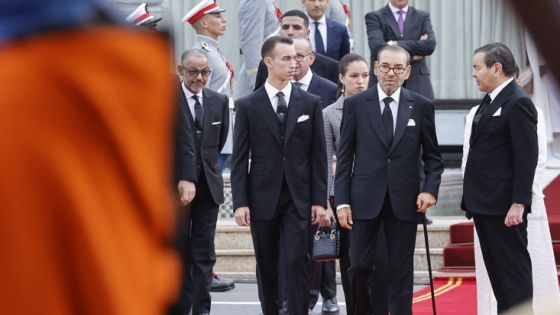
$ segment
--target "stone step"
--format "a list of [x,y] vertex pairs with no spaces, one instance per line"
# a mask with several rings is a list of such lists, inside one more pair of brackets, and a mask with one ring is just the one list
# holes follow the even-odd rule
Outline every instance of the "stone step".
[[[231,222],[222,222],[222,224],[218,224],[215,239],[215,249],[253,249],[252,239],[249,227],[242,227],[233,225]],[[442,248],[450,244],[449,228],[449,224],[435,222],[428,226],[428,236],[430,248]],[[424,248],[425,246],[423,230],[423,226],[419,225],[417,230],[416,245],[417,248]]]
[[[213,270],[218,273],[225,272],[254,272],[256,267],[256,263],[253,250],[243,249],[216,249],[216,256],[217,260]],[[414,261],[415,270],[421,271],[428,270],[426,250],[422,248],[415,248]],[[436,270],[443,267],[443,248],[435,248],[430,250],[432,270]],[[338,269],[338,262],[337,264],[337,271]]]

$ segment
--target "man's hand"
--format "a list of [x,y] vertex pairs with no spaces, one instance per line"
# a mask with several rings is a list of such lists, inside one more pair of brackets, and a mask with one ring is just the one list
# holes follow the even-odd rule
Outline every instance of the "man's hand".
[[249,226],[250,224],[250,211],[249,207],[240,207],[236,209],[235,208],[234,215],[236,223],[240,226]]
[[334,223],[335,219],[335,216],[331,208],[329,207],[328,207],[325,212],[325,215],[323,219],[320,223],[320,226],[325,227],[330,227],[333,221]]
[[423,59],[425,57],[418,55],[414,55],[412,58],[413,61],[419,61]]
[[314,225],[320,224],[324,219],[326,210],[325,209],[323,206],[317,205],[312,205],[311,210],[311,223]]
[[422,192],[418,195],[417,200],[417,211],[420,213],[425,213],[428,208],[432,207],[436,203],[436,199],[431,193],[427,192]]
[[427,40],[429,38],[428,34],[424,33],[426,34],[422,34],[419,39],[420,40]]
[[352,223],[353,225],[352,216],[352,211],[350,207],[345,207],[337,210],[337,214],[338,220],[342,228],[349,230],[352,230]]
[[507,227],[509,227],[523,223],[524,204],[513,203],[509,210],[507,214],[504,222]]
[[183,205],[187,205],[192,202],[196,194],[196,188],[194,183],[189,181],[184,180],[180,180],[178,184],[178,191],[180,199],[181,204]]

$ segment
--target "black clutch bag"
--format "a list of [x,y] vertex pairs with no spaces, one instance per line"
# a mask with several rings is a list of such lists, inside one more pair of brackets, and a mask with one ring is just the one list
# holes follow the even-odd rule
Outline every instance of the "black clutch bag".
[[331,227],[318,227],[313,239],[313,249],[312,256],[313,260],[324,261],[334,260],[339,258],[340,252],[340,233],[335,223],[333,223]]

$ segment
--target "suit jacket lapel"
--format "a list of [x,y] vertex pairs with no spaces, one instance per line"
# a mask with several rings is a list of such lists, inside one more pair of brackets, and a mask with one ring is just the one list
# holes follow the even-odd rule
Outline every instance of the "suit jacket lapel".
[[208,94],[206,91],[206,87],[203,90],[203,101],[202,105],[204,110],[203,113],[203,131],[202,138],[203,140],[212,133],[208,132],[210,131],[212,127],[211,126],[214,115],[215,104],[213,102],[213,96]]
[[412,99],[407,91],[401,88],[400,103],[399,101],[397,116],[396,126],[392,144],[391,148],[389,152],[393,150],[398,143],[402,137],[406,129],[408,122],[410,118],[413,107],[413,103]]
[[473,137],[471,141],[471,145],[477,140],[481,132],[487,124],[495,112],[508,100],[510,96],[514,91],[516,85],[515,81],[512,81],[504,88],[490,104],[486,105],[486,109],[479,108],[479,110],[484,110],[477,126]]
[[326,22],[327,32],[327,44],[328,46],[325,46],[325,53],[328,53],[329,49],[329,46],[333,47],[334,41],[337,40],[335,32],[333,29],[333,25],[327,18]]
[[269,99],[263,84],[255,93],[254,105],[257,109],[257,111],[261,117],[265,124],[270,130],[276,140],[281,144],[280,134],[280,130],[278,124],[278,119],[274,111],[271,103]]
[[401,38],[400,33],[400,31],[397,22],[393,13],[388,5],[385,8],[384,13],[386,22],[388,23],[396,37],[400,39]]
[[194,126],[194,117],[193,117],[189,106],[187,101],[185,93],[184,93],[182,85],[183,84],[182,82],[179,88],[179,99],[181,104],[179,105],[185,108],[186,115],[185,119],[189,120],[189,123],[192,125],[190,126]]
[[377,135],[380,139],[387,149],[389,149],[386,138],[385,134],[384,127],[379,104],[379,98],[376,87],[372,88],[363,93],[368,93],[366,100],[367,105],[365,107],[371,124]]
[[414,27],[418,27],[418,25],[414,23],[414,19],[416,16],[416,11],[414,7],[410,6],[409,6],[406,14],[406,18],[404,24],[404,28],[403,32],[404,37],[408,36],[413,28]]
[[319,92],[322,90],[320,89],[321,85],[320,83],[317,79],[316,81],[316,76],[317,75],[313,74],[312,78],[309,84],[309,86],[307,90],[310,93],[319,96],[317,92]]
[[296,88],[292,88],[292,90],[288,106],[288,113],[284,145],[288,142],[291,135],[297,123],[297,120],[302,112],[303,106],[301,103],[301,99],[300,90]]

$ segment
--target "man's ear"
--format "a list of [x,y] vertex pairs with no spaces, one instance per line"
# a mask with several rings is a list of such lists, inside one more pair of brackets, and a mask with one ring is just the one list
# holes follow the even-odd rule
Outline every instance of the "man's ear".
[[312,52],[308,57],[310,58],[309,61],[310,59],[309,64],[310,66],[315,62],[316,58],[316,53]]
[[409,64],[410,65],[406,66],[405,70],[406,68],[406,70],[403,77],[404,77],[405,81],[406,80],[409,78],[411,71],[411,65]]
[[263,60],[263,61],[267,67],[271,67],[272,63],[271,64],[272,60],[271,57],[267,56],[265,56]]
[[184,75],[182,74],[185,68],[181,65],[178,65],[177,67],[177,71],[180,76],[182,77]]

